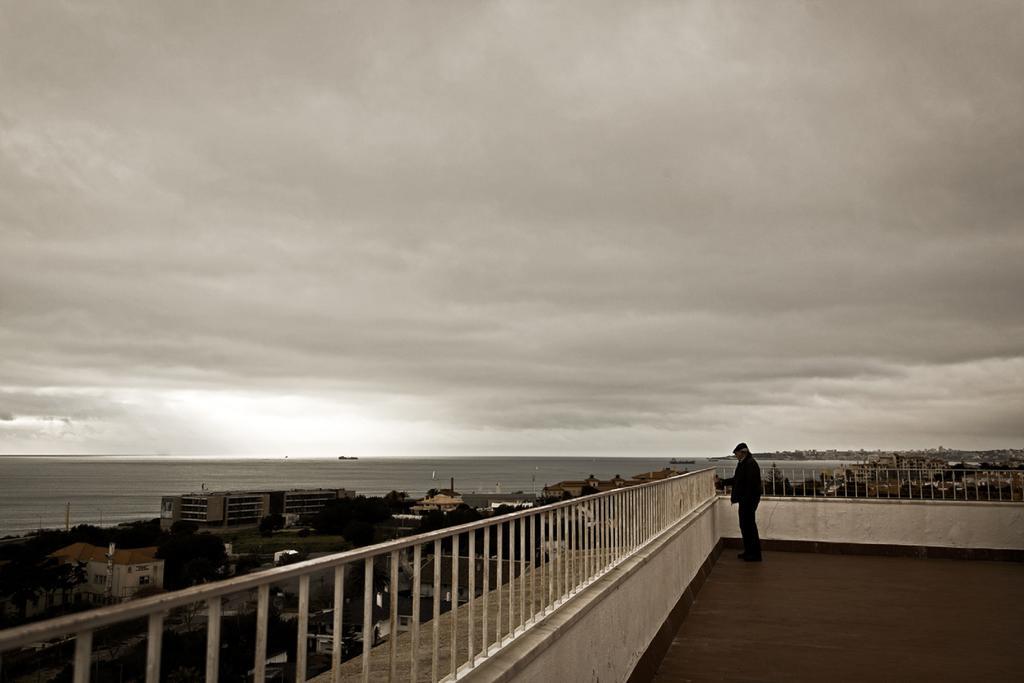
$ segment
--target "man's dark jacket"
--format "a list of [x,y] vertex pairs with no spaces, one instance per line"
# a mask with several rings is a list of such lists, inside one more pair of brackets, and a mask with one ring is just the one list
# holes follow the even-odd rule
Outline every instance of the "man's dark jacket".
[[731,502],[743,505],[758,505],[761,496],[762,488],[760,469],[752,455],[747,455],[743,460],[739,461],[733,477],[723,481],[724,485],[732,485]]

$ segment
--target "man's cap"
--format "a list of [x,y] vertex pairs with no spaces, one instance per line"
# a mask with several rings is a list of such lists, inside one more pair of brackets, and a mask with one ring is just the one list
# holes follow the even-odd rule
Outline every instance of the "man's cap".
[[749,451],[747,444],[741,441],[733,450],[733,455],[741,451]]

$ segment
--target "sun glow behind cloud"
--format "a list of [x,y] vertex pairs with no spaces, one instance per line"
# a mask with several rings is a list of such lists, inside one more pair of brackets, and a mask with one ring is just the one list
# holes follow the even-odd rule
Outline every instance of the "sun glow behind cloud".
[[376,413],[369,407],[306,396],[290,395],[272,396],[225,392],[178,391],[167,394],[164,404],[195,427],[198,436],[224,444],[225,452],[251,454],[327,455],[407,452],[425,441],[432,441],[437,436],[430,424],[396,420]]

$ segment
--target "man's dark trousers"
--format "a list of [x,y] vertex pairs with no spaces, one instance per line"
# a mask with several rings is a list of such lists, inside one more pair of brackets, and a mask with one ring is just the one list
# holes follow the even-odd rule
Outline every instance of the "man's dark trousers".
[[744,554],[747,558],[756,559],[761,559],[761,550],[759,536],[755,518],[758,502],[749,503],[743,502],[739,502],[739,524],[744,546]]

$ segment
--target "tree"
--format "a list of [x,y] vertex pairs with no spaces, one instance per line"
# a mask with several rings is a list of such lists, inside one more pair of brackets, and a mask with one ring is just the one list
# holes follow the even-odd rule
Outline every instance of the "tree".
[[136,548],[158,546],[164,534],[160,527],[160,523],[158,519],[121,525],[108,530],[109,536],[109,541],[113,541],[120,548]]
[[38,568],[34,563],[20,562],[12,562],[0,568],[0,595],[9,597],[14,605],[18,608],[20,617],[24,619],[27,615],[27,607],[30,602],[34,604],[43,591],[42,578]]
[[372,525],[388,520],[391,516],[391,511],[385,501],[380,497],[369,498],[362,496],[351,498],[346,498],[330,501],[312,518],[312,526],[321,534],[340,534],[345,535],[345,530],[351,522],[360,522]]
[[372,544],[374,537],[374,526],[367,522],[359,520],[351,520],[342,530],[342,536],[355,547],[359,547]]
[[87,582],[88,578],[87,567],[85,562],[75,562],[73,563],[61,563],[54,571],[53,584],[56,589],[61,591],[61,604],[69,604],[69,596],[77,586]]
[[197,523],[189,520],[178,520],[173,522],[170,529],[170,533],[173,535],[190,535],[196,533],[199,527]]
[[260,520],[259,529],[261,535],[267,536],[272,535],[273,532],[283,528],[285,523],[284,517],[278,513],[274,513],[264,517]]
[[421,518],[420,527],[419,531],[422,533],[476,521],[482,518],[482,515],[474,509],[466,505],[461,505],[452,511],[446,513],[438,511],[428,511]]
[[60,604],[67,605],[69,593],[78,585],[86,581],[87,577],[84,562],[64,563],[52,557],[35,558],[23,557],[4,566],[0,572],[0,595],[9,597],[18,610],[21,618],[26,619],[29,602],[35,604],[42,596],[60,592],[62,599]]
[[185,563],[182,572],[182,576],[184,577],[185,585],[194,585],[215,580],[220,577],[222,567],[216,564],[208,557],[199,556],[189,560]]
[[78,542],[83,542],[97,546],[106,546],[111,540],[109,531],[97,526],[85,524],[81,524],[71,528],[70,533],[70,538],[60,545]]
[[176,589],[219,578],[223,573],[227,560],[223,541],[220,537],[205,533],[192,535],[171,536],[160,545],[156,557],[165,561],[165,569],[164,584],[169,589]]
[[384,500],[393,513],[403,513],[407,511],[411,503],[408,500],[408,493],[392,490],[384,496]]

